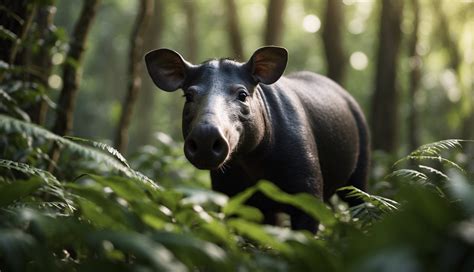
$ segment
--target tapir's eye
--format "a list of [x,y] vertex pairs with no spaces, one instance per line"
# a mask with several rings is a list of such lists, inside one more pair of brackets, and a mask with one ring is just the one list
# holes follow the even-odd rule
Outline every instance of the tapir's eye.
[[242,90],[243,91],[239,91],[238,98],[240,101],[245,102],[247,97],[248,97],[248,93]]

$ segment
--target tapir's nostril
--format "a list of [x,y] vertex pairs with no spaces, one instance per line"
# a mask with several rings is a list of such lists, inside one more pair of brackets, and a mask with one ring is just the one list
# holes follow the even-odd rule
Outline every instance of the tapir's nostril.
[[190,153],[194,154],[198,151],[198,147],[196,141],[193,139],[189,139],[188,141],[187,148]]
[[212,146],[212,150],[216,155],[220,155],[222,153],[224,145],[223,140],[220,138],[218,138],[218,140],[217,138]]

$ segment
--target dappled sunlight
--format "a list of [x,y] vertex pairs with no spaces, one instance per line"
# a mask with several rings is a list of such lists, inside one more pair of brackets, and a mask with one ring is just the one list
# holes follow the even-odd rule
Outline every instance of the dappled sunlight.
[[319,18],[315,15],[313,14],[309,14],[304,17],[302,22],[302,26],[305,31],[311,33],[315,33],[319,30],[321,26],[321,22]]
[[356,70],[363,70],[367,67],[368,63],[368,59],[366,55],[362,52],[359,51],[352,53],[350,57],[350,63],[352,67]]

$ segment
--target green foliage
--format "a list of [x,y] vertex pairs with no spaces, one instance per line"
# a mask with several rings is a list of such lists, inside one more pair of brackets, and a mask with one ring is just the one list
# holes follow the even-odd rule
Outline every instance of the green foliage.
[[[423,168],[419,171],[439,171],[451,182],[437,185],[442,194],[435,190],[426,190],[432,182],[427,178],[425,183],[408,182],[414,175],[391,174],[401,180],[389,191],[395,190],[394,199],[364,192],[352,187],[341,188],[365,202],[349,210],[337,201],[332,208],[307,194],[289,195],[267,181],[262,181],[231,199],[203,187],[191,186],[185,183],[169,184],[164,188],[129,177],[112,175],[87,173],[70,180],[59,178],[52,173],[27,164],[8,160],[0,160],[0,168],[5,170],[0,182],[0,268],[9,271],[76,271],[115,270],[124,271],[146,270],[153,271],[227,271],[233,270],[254,271],[448,271],[469,271],[474,265],[472,222],[474,218],[474,184],[466,179],[466,175],[455,168],[445,173],[435,168]],[[276,201],[293,205],[303,210],[321,222],[320,232],[316,236],[304,231],[293,231],[287,228],[261,225],[262,215],[257,209],[245,205],[245,201],[257,191]],[[88,149],[101,154],[89,157],[97,163],[109,155],[123,167],[127,167],[125,158],[116,151],[105,145],[82,139],[74,139],[100,150],[90,149],[20,121],[3,119],[12,126],[21,125],[24,131],[35,137],[52,139],[61,143],[64,150]],[[445,145],[442,141],[429,149]]]
[[[20,134],[20,137],[26,138],[28,143],[28,149],[32,152],[26,152],[24,157],[19,160],[28,160],[29,153],[39,154],[43,154],[40,148],[34,147],[34,142],[38,141],[57,144],[68,152],[79,155],[83,159],[88,159],[94,163],[94,168],[98,170],[97,164],[101,164],[110,169],[115,170],[128,176],[156,186],[154,182],[146,176],[130,168],[123,156],[114,149],[104,144],[88,140],[70,137],[68,138],[61,137],[39,126],[25,122],[0,114],[0,131],[6,134]],[[18,137],[4,137],[5,145],[5,150],[0,151],[5,154],[16,151],[15,147],[15,143],[9,145],[10,140],[16,141]],[[96,148],[107,151],[108,155],[95,149],[77,144],[70,140],[79,141],[88,144]],[[9,146],[14,149],[8,150]],[[111,158],[108,154],[114,155]],[[44,158],[47,160],[50,158]]]

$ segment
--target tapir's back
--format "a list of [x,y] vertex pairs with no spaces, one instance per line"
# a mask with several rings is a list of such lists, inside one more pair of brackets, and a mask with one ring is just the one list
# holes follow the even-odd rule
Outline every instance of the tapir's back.
[[[273,85],[282,100],[286,99],[293,104],[298,103],[295,109],[302,108],[304,117],[297,120],[304,120],[306,126],[310,126],[312,135],[306,135],[308,141],[315,141],[324,181],[324,196],[329,197],[333,194],[335,189],[345,184],[353,173],[356,168],[360,151],[360,135],[367,132],[361,133],[360,129],[366,129],[365,120],[358,118],[363,115],[355,100],[344,90],[330,79],[310,72],[300,72],[282,78]],[[287,119],[292,122],[291,118]]]

